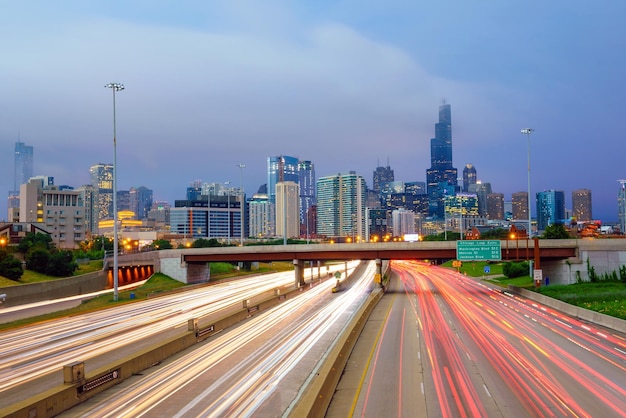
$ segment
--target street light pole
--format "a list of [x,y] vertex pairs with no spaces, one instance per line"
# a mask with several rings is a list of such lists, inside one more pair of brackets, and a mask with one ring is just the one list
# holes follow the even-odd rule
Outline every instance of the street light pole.
[[[231,233],[230,210],[230,189],[228,186],[227,191],[227,215],[228,225],[227,238],[227,242],[230,246],[231,240],[231,236],[230,238]],[[226,181],[224,185],[230,185],[230,181]]]
[[117,201],[117,174],[116,151],[116,92],[124,90],[124,84],[113,82],[105,85],[105,88],[111,88],[113,96],[113,141],[114,151],[113,174],[113,204],[114,226],[113,230],[114,238],[114,263],[113,267],[114,295],[114,301],[118,301],[118,224]]
[[528,228],[527,235],[529,239],[531,236],[531,180],[530,149],[530,136],[535,130],[531,128],[525,128],[521,129],[521,133],[527,135],[528,145],[528,176],[527,180],[528,184]]
[[240,191],[241,195],[240,210],[240,245],[243,246],[244,233],[245,219],[244,214],[245,198],[245,194],[243,188],[243,184],[242,180],[243,176],[243,168],[247,167],[244,163],[239,163],[238,166],[240,169]]

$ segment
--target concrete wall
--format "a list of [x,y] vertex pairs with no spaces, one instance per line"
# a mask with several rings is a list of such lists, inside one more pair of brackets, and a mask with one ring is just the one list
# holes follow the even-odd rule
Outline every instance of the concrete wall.
[[578,240],[578,256],[567,260],[545,261],[541,261],[542,278],[549,277],[550,284],[569,284],[576,283],[578,276],[584,281],[589,281],[588,264],[594,268],[596,274],[601,275],[606,273],[619,272],[620,267],[626,265],[626,239],[582,239]]
[[45,282],[19,285],[0,288],[0,294],[7,294],[6,300],[1,306],[12,306],[66,297],[99,291],[107,288],[107,273],[104,271],[100,271],[67,278],[61,278]]
[[544,295],[525,289],[513,286],[509,286],[509,290],[518,294],[526,298],[537,302],[558,310],[566,314],[622,333],[626,333],[626,321],[622,319],[617,318],[593,311],[578,307]]

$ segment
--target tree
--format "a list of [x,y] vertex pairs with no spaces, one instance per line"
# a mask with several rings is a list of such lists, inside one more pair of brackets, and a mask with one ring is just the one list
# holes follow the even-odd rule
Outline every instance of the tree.
[[199,238],[192,243],[192,248],[196,248],[221,247],[222,246],[218,241],[216,238],[207,239],[201,238]]
[[563,224],[559,223],[555,223],[547,226],[541,238],[552,239],[566,239],[571,238],[570,234],[566,229]]
[[170,241],[162,239],[158,239],[153,241],[151,247],[156,250],[167,249],[172,249],[173,247]]
[[11,255],[6,255],[8,256],[2,258],[0,262],[0,275],[12,280],[19,280],[23,274],[22,264],[20,260]]
[[46,249],[37,246],[28,251],[25,258],[26,260],[26,267],[30,270],[45,274],[50,256],[50,252]]
[[24,237],[22,239],[18,245],[18,251],[25,254],[31,249],[35,247],[40,247],[48,250],[54,246],[52,243],[52,239],[50,235],[41,233],[34,233],[30,232]]
[[46,274],[57,277],[67,277],[72,276],[78,267],[76,263],[73,258],[73,254],[71,251],[64,250],[60,251],[56,251],[50,254],[49,260],[46,269]]

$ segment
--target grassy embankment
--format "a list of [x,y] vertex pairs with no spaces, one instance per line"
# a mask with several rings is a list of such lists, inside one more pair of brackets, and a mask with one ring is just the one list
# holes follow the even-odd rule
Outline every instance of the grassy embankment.
[[[553,285],[540,287],[537,291],[542,294],[576,306],[626,320],[626,283],[611,281],[601,281],[595,283],[587,282],[565,285]],[[526,288],[534,291],[533,279],[529,276],[524,276],[510,279],[502,275],[502,263],[464,262],[459,271],[472,277],[480,277],[485,275],[485,280],[489,282],[505,288],[510,284],[514,286]],[[483,269],[488,264],[491,271],[486,276]],[[452,261],[443,264],[444,267],[452,268]]]
[[[77,307],[48,314],[0,325],[0,330],[66,316],[78,315],[127,303],[131,303],[153,297],[158,294],[173,291],[188,286],[163,274],[157,273],[141,286],[130,290],[118,291],[118,301],[113,301],[112,293],[101,295],[85,301]],[[287,271],[293,269],[292,263],[283,262],[275,262],[273,263],[260,263],[258,269],[251,272],[238,270],[232,265],[228,263],[211,263],[211,281],[214,281],[253,274],[262,274],[277,271]],[[25,271],[25,276],[29,276],[28,283],[46,280],[55,280],[56,278],[38,274],[33,272]],[[15,285],[21,284],[4,278],[0,277],[0,286],[3,286],[2,282],[7,281]],[[77,274],[84,274],[84,270]],[[100,261],[100,270],[103,262]]]

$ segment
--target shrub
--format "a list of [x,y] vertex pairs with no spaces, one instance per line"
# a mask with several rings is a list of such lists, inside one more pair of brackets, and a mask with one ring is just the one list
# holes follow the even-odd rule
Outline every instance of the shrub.
[[529,265],[527,261],[520,262],[508,262],[503,265],[503,273],[506,277],[511,278],[519,277],[523,276],[528,275],[529,269]]

